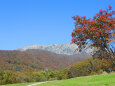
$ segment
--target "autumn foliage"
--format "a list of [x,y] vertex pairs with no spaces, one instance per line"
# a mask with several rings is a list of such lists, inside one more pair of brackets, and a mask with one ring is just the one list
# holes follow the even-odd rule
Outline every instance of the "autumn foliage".
[[113,72],[114,70],[115,72],[115,63],[112,63],[112,59],[100,58],[94,57],[92,58],[88,58],[82,61],[76,63],[72,65],[69,69],[70,70],[73,77],[85,76],[90,75],[100,74],[104,72],[102,71],[105,71],[109,73],[110,73],[109,68],[111,68]]
[[78,45],[79,49],[80,52],[83,48],[85,48],[88,43],[92,44],[91,45],[91,46],[96,47],[99,49],[98,56],[98,57],[101,56],[99,57],[115,58],[114,55],[114,47],[111,46],[113,45],[109,45],[113,42],[114,44],[115,40],[115,18],[113,16],[115,13],[115,11],[112,11],[112,7],[109,5],[107,10],[102,10],[102,9],[96,14],[97,15],[92,18],[94,19],[87,19],[86,16],[81,17],[77,15],[72,17],[75,21],[75,28],[72,33],[72,43],[74,43]]

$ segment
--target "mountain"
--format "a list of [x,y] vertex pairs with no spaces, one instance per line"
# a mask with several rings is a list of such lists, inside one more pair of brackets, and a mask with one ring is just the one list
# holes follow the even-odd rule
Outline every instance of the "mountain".
[[67,67],[75,63],[84,59],[84,57],[79,56],[75,55],[71,55],[59,54],[54,53],[49,51],[37,49],[38,50],[32,49],[24,51],[13,50],[13,51],[4,50],[0,50],[0,70],[10,70],[15,72],[17,71],[21,72],[26,71],[34,71],[45,70],[43,69],[48,68],[52,70],[59,70]]
[[33,45],[19,48],[16,50],[25,51],[31,49],[36,49],[45,50],[56,53],[56,54],[60,54],[71,55],[84,55],[88,56],[86,55],[91,56],[92,51],[93,51],[96,49],[88,46],[90,45],[87,45],[85,49],[84,48],[82,52],[77,52],[79,51],[74,52],[76,48],[77,50],[78,46],[76,44],[72,44],[68,43],[66,44],[60,44],[46,45]]
[[91,57],[91,52],[95,50],[95,48],[88,47],[90,46],[88,44],[85,49],[84,48],[82,52],[74,52],[74,50],[78,48],[78,46],[74,44],[66,43],[68,44],[60,44],[46,45],[48,46],[44,45],[36,45],[28,46],[20,48],[19,48],[16,50],[0,50],[0,69],[3,70],[20,71],[34,71],[45,70],[43,69],[48,68],[52,70],[59,70],[67,67],[71,65],[88,57]]

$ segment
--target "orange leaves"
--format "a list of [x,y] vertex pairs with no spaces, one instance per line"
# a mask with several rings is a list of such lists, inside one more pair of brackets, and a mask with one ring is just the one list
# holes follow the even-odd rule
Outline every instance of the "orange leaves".
[[74,38],[73,37],[72,42],[76,42],[78,39],[79,38]]
[[101,13],[104,11],[101,9],[100,12]]
[[114,42],[115,42],[115,39],[108,39],[110,40]]
[[92,31],[96,30],[96,27],[91,27],[90,30]]
[[76,36],[75,35],[75,32],[72,32],[72,37]]
[[94,36],[97,38],[99,38],[99,32],[96,32],[95,34],[94,32]]
[[85,39],[87,36],[87,34],[85,34]]
[[98,13],[95,15],[100,16],[100,14]]
[[111,5],[108,5],[109,9],[111,10],[112,9]]
[[108,42],[108,45],[111,41],[115,41],[115,37],[114,39],[112,35],[115,27],[115,18],[111,15],[115,14],[115,11],[110,11],[112,8],[110,4],[109,7],[107,10],[102,10],[102,9],[98,12],[100,13],[95,14],[97,15],[92,18],[94,19],[86,19],[86,16],[81,17],[79,16],[74,16],[73,18],[75,21],[75,28],[73,32],[72,33],[72,38],[73,36],[72,42],[80,46],[77,46],[81,48],[82,48],[82,44],[83,46],[86,42],[87,44],[87,40],[90,41],[88,40],[93,41],[91,42],[95,44],[93,45],[98,45],[97,47],[103,48],[100,46],[105,46]]
[[115,13],[115,11],[112,11],[113,16]]
[[115,37],[113,38],[106,38],[108,44],[109,43],[112,41],[115,42]]
[[112,13],[107,14],[110,16],[112,16]]
[[112,37],[113,35],[115,39],[115,33],[113,34],[111,34]]

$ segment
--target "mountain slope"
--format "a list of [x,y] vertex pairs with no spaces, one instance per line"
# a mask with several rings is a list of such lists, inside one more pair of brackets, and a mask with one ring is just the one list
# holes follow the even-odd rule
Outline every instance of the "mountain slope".
[[91,52],[96,49],[89,47],[89,45],[87,45],[87,46],[80,54],[78,51],[76,52],[73,51],[79,47],[77,45],[68,43],[69,44],[61,44],[47,45],[49,46],[43,45],[34,45],[20,48],[16,50],[12,51],[2,51],[1,49],[0,54],[0,69],[3,70],[21,71],[35,71],[42,70],[46,68],[48,68],[54,70],[61,69],[69,66],[75,63],[88,57],[91,57]]
[[13,51],[0,51],[0,69],[3,70],[19,71],[36,71],[45,69],[46,67],[53,70],[61,69],[69,66],[70,65],[74,64],[72,63],[76,63],[76,62],[84,59],[84,57],[78,56],[66,55],[62,54],[58,54],[54,53],[44,50],[40,50],[38,49],[36,50],[32,49],[34,50],[30,49],[32,50],[27,50],[22,52],[22,51],[15,50]]

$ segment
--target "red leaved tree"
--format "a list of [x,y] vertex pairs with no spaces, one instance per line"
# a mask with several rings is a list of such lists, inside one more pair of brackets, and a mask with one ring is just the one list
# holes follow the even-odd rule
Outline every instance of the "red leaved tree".
[[87,19],[86,16],[81,17],[79,16],[75,16],[71,17],[75,20],[75,28],[72,33],[72,43],[74,43],[78,45],[79,49],[79,51],[82,51],[83,47],[84,49],[89,42],[91,44],[91,46],[96,47],[98,48],[98,52],[94,53],[94,56],[100,57],[115,58],[114,53],[115,55],[115,46],[111,46],[114,45],[115,39],[115,18],[113,16],[115,13],[115,11],[112,11],[112,8],[109,4],[109,8],[106,10],[100,10],[99,13],[95,14],[97,15],[92,18],[94,19]]

